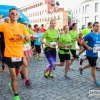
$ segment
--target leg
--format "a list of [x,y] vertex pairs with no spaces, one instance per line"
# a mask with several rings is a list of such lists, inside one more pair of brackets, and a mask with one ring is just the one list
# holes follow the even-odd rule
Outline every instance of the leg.
[[[44,74],[44,76],[47,78],[48,77],[48,75],[53,78],[53,76],[51,72],[52,72],[53,68],[55,66],[55,62],[53,56],[52,56],[52,52],[50,50],[45,49],[45,54],[48,61],[48,60],[50,65],[47,66],[47,67]],[[49,73],[48,72],[49,71]],[[50,74],[49,74],[50,73]]]
[[[22,72],[24,76],[25,80],[28,80],[28,62],[26,57],[24,55],[23,59],[23,63]],[[30,58],[29,57],[29,59],[30,59]]]
[[15,68],[9,68],[11,80],[12,87],[14,94],[18,94],[18,91],[16,78],[16,73]]
[[65,60],[65,54],[59,54],[58,52],[59,60],[60,58],[60,63],[55,63],[55,66],[64,66]]
[[71,60],[71,65],[76,58],[77,58],[76,54],[76,50],[70,50],[73,56],[73,58]]
[[67,75],[71,62],[70,60],[66,60],[65,71],[65,77]]
[[96,81],[96,66],[94,66],[93,68],[92,66],[91,73],[94,80],[95,83]]
[[79,56],[86,50],[84,46],[83,49],[78,53],[78,57]]

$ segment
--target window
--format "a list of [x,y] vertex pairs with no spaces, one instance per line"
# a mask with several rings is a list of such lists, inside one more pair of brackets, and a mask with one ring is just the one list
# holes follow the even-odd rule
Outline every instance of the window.
[[76,19],[76,23],[78,23],[78,19]]
[[85,25],[87,25],[89,20],[89,17],[85,17]]
[[89,10],[89,5],[86,5],[85,8],[85,14],[87,14]]
[[97,21],[98,23],[98,15],[96,15],[95,18],[95,23]]
[[82,14],[84,14],[84,5],[82,8]]
[[95,3],[95,12],[98,12],[98,3]]
[[61,19],[59,14],[58,16],[58,20],[60,20]]
[[77,14],[77,9],[76,11],[76,16]]
[[72,19],[73,17],[73,12],[72,14]]
[[84,16],[82,19],[82,25],[84,25]]
[[80,7],[79,9],[79,15],[80,13]]

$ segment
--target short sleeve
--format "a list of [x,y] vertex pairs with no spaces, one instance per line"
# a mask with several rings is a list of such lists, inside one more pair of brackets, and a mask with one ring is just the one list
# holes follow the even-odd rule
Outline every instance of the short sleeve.
[[89,41],[90,35],[90,33],[88,34],[84,37],[84,41]]
[[23,33],[25,36],[29,36],[30,35],[26,27],[26,26],[23,25]]
[[47,38],[48,31],[46,31],[43,35],[44,38]]
[[3,29],[3,23],[1,23],[0,26],[0,32],[1,32],[5,31]]

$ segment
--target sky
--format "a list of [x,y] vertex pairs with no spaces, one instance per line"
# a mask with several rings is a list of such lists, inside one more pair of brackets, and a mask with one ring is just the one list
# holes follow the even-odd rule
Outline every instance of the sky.
[[[0,0],[0,4],[9,5],[13,5],[18,7],[19,8],[27,5],[32,3],[33,2],[38,0],[19,0],[21,1],[17,0]],[[68,8],[72,9],[76,7],[81,3],[86,0],[57,0],[55,1],[59,1],[60,5],[60,7],[64,7],[66,11]],[[62,3],[62,1],[63,1],[63,2]]]

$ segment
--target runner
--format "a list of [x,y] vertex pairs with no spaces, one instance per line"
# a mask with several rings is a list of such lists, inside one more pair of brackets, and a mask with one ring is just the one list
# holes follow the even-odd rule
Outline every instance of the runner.
[[69,34],[71,35],[72,43],[72,49],[71,47],[70,51],[72,54],[73,58],[71,58],[71,65],[76,58],[78,59],[78,56],[76,54],[76,42],[78,39],[78,34],[76,30],[77,28],[77,24],[75,23],[73,23],[70,29]]
[[[64,31],[64,32],[60,37],[58,41],[58,46],[59,50],[58,53],[60,61],[60,63],[56,63],[55,66],[64,66],[64,62],[65,64],[66,63],[65,68],[65,73],[64,77],[70,79],[70,77],[68,75],[68,71],[71,63],[70,58],[70,48],[72,47],[71,40],[71,36],[72,35],[68,34],[69,30],[69,26],[67,25],[65,25],[63,29]],[[66,61],[66,62],[65,62],[65,61]]]
[[[44,34],[46,31],[45,27],[44,29],[44,23],[43,25],[42,23],[40,32]],[[42,43],[42,50],[44,50],[44,45]]]
[[[54,78],[52,72],[55,65],[56,59],[56,46],[57,42],[56,44],[58,37],[58,30],[55,29],[56,25],[56,21],[55,20],[51,20],[50,23],[50,29],[47,30],[43,35],[40,41],[44,44],[45,44],[45,50],[44,48],[45,55],[47,59],[49,62],[49,64],[46,69],[44,73],[44,75],[47,79],[49,75],[51,78]],[[43,40],[46,39],[46,42]]]
[[79,51],[83,49],[83,44],[82,46],[83,40],[83,35],[80,33],[79,32],[77,43],[79,47]]
[[[24,41],[24,53],[23,62],[22,71],[20,71],[21,77],[23,79],[25,79],[25,84],[26,86],[30,86],[31,84],[31,83],[28,77],[28,66],[30,61],[30,57],[31,58],[33,54],[31,46],[31,41],[27,42],[28,41]],[[30,37],[34,38],[32,37],[36,38],[36,35],[32,35],[34,34],[33,30],[32,30],[29,28],[26,29],[28,30]],[[27,23],[23,21],[22,24],[24,24],[27,28]]]
[[[2,72],[6,72],[5,63],[4,55],[5,45],[3,32],[0,32],[0,36],[1,44],[1,48],[2,60]],[[9,23],[10,21],[9,17],[6,17],[4,21],[5,23]]]
[[[88,27],[83,29],[81,32],[83,36],[83,37],[87,35],[87,34],[91,32],[92,28],[92,22],[89,22],[88,25]],[[83,49],[78,53],[78,56],[82,54],[86,49],[83,45]],[[86,58],[82,59],[81,57],[80,61],[80,65],[82,65],[83,61],[87,59]]]
[[[96,67],[98,55],[98,49],[100,49],[100,34],[98,33],[99,31],[99,23],[97,22],[96,21],[93,25],[93,32],[91,32],[84,37],[83,45],[86,47],[86,56],[88,60],[89,63],[82,68],[79,68],[81,76],[83,71],[83,70],[90,67],[91,65],[91,73],[94,80],[94,84],[97,86],[100,86],[100,82],[97,81],[96,76]],[[88,41],[88,43],[85,42]]]
[[9,13],[10,23],[4,23],[0,24],[0,32],[3,32],[4,34],[5,46],[5,50],[4,55],[6,63],[8,66],[10,72],[11,82],[12,89],[14,93],[14,100],[20,100],[20,98],[18,94],[17,85],[17,80],[16,82],[17,77],[16,76],[16,71],[14,70],[19,69],[19,67],[24,63],[22,62],[23,56],[23,42],[24,40],[29,41],[30,37],[29,39],[29,35],[25,26],[19,23],[17,23],[18,16],[18,12],[17,9],[13,8],[9,10]]
[[38,59],[40,62],[42,59],[40,53],[41,55],[41,46],[42,42],[41,44],[40,40],[43,34],[40,32],[40,28],[37,28],[37,32],[36,33],[37,37],[34,42],[35,47],[36,51],[35,59]]

